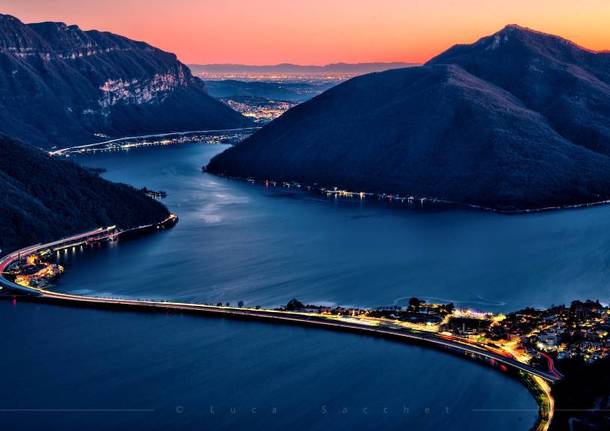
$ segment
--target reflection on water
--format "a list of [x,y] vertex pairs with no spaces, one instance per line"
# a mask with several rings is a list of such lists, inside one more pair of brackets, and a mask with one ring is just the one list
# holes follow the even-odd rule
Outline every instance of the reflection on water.
[[[361,336],[286,326],[179,315],[101,311],[0,301],[0,324],[4,329],[0,366],[4,371],[0,388],[2,429],[37,430],[223,430],[246,429],[266,431],[347,429],[428,430],[448,429],[469,430],[526,431],[535,422],[536,403],[520,383],[490,368],[437,351]],[[510,409],[502,412],[481,412],[482,409]]]
[[[279,305],[295,297],[307,302],[370,306],[404,303],[411,296],[498,311],[592,297],[607,301],[610,272],[610,207],[530,215],[512,216],[463,211],[410,211],[364,202],[330,200],[317,196],[222,179],[201,172],[201,166],[223,147],[200,145],[185,145],[83,157],[79,162],[106,169],[106,178],[169,193],[164,201],[181,219],[176,228],[114,246],[59,255],[68,268],[57,289],[87,294],[190,301]],[[6,371],[0,391],[4,409],[0,414],[3,425],[21,429],[252,429],[259,430],[385,429],[528,430],[536,417],[535,401],[519,383],[492,369],[439,352],[360,336],[307,329],[178,315],[121,313],[17,303],[0,302],[0,323],[6,348],[0,356],[0,367]],[[23,413],[20,409],[61,409],[57,412]]]
[[[412,211],[370,202],[332,200],[320,196],[219,178],[202,172],[200,168],[223,146],[193,145],[97,155],[80,159],[81,163],[106,169],[105,178],[168,192],[165,203],[181,217],[180,223],[170,231],[121,245],[115,249],[81,256],[61,281],[59,288],[67,291],[96,290],[127,296],[159,297],[210,302],[244,302],[269,306],[283,304],[294,297],[310,302],[371,306],[404,303],[406,298],[416,296],[494,311],[511,310],[530,305],[545,306],[578,298],[593,298],[607,301],[610,276],[610,206],[527,215],[511,216],[471,211]],[[83,283],[94,276],[96,283]]]

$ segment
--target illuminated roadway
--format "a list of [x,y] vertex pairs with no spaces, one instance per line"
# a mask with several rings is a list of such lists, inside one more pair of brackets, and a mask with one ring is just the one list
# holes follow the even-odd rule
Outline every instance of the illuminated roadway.
[[177,221],[177,217],[172,213],[168,218],[157,224],[141,226],[122,232],[117,230],[115,226],[97,229],[49,243],[33,245],[11,253],[0,258],[0,293],[8,292],[10,296],[21,296],[29,300],[62,305],[158,312],[174,311],[230,318],[237,318],[325,328],[399,340],[414,343],[424,344],[461,353],[477,359],[485,359],[525,373],[543,393],[548,409],[543,407],[544,402],[539,401],[541,415],[536,430],[547,431],[553,416],[554,403],[549,386],[544,381],[551,383],[561,380],[562,376],[554,367],[552,358],[547,356],[549,371],[544,371],[521,362],[509,354],[502,354],[477,345],[467,340],[432,332],[422,332],[402,327],[398,328],[371,319],[319,314],[311,312],[298,312],[264,309],[207,305],[203,304],[88,296],[61,293],[33,287],[19,285],[4,278],[6,268],[15,261],[27,255],[49,249],[54,251],[92,242],[99,241],[112,240],[124,233],[164,226]]
[[42,295],[38,290],[11,282],[4,277],[4,273],[6,269],[11,263],[20,258],[45,249],[61,249],[67,247],[79,245],[92,238],[101,239],[110,238],[116,229],[115,225],[110,227],[100,228],[52,242],[44,244],[38,244],[18,250],[0,258],[0,286],[16,292],[37,296]]
[[254,125],[254,127],[250,127],[226,129],[216,129],[192,131],[176,132],[135,136],[118,138],[100,142],[70,147],[63,148],[51,151],[48,154],[52,156],[62,156],[67,154],[73,152],[110,144],[137,139],[160,138],[170,136],[182,136],[191,134],[220,133],[255,131],[261,128]]
[[463,341],[448,339],[437,333],[420,332],[403,328],[396,328],[367,324],[366,320],[359,321],[350,317],[327,316],[309,312],[295,312],[278,310],[215,306],[202,304],[102,297],[76,295],[56,292],[37,288],[18,285],[4,278],[1,274],[9,264],[22,256],[46,249],[66,248],[93,238],[97,240],[110,238],[116,234],[114,227],[99,229],[46,244],[34,245],[12,253],[0,259],[0,285],[9,291],[34,297],[39,301],[72,305],[124,308],[136,310],[163,311],[172,310],[226,317],[245,318],[328,328],[428,344],[461,352],[490,360],[543,379],[553,383],[561,378],[553,369],[549,372],[535,368],[516,359]]
[[136,300],[76,295],[37,290],[41,299],[51,300],[48,302],[66,302],[78,305],[100,305],[136,309],[161,311],[172,310],[191,312],[228,317],[239,317],[324,327],[333,328],[374,335],[428,343],[479,356],[539,377],[552,382],[559,380],[557,375],[537,369],[512,358],[498,354],[476,346],[456,341],[444,339],[433,333],[421,333],[406,329],[397,329],[371,326],[364,323],[356,323],[335,317],[331,318],[313,313],[281,311],[277,310],[230,307],[162,301]]

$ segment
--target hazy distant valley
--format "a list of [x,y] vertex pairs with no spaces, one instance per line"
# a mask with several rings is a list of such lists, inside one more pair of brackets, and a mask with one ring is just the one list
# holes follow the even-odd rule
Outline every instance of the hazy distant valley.
[[268,77],[269,81],[240,81],[231,79],[211,81],[206,81],[206,85],[209,95],[222,101],[236,111],[260,124],[266,123],[278,117],[289,109],[318,95],[342,81],[319,80],[313,76],[310,81],[275,81],[272,77]]
[[235,110],[259,124],[264,124],[278,117],[289,109],[318,95],[338,84],[353,77],[369,73],[412,66],[408,63],[338,63],[321,66],[285,64],[258,66],[231,64],[189,65],[192,72],[206,82],[208,94],[222,101]]

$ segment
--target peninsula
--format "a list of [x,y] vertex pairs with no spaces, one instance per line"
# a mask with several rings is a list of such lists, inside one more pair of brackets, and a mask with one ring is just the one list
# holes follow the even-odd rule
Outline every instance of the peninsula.
[[369,193],[433,199],[505,211],[563,207],[608,201],[610,195],[610,54],[591,52],[562,38],[511,25],[470,45],[455,46],[421,66],[393,70],[357,77],[336,86],[309,101],[294,107],[247,139],[212,159],[207,168],[208,172],[226,176],[283,182],[296,182],[307,185]]

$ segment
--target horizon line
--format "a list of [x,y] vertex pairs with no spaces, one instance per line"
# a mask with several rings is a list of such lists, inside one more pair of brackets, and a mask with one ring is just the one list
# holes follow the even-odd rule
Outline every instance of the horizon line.
[[397,60],[395,61],[367,61],[355,62],[339,61],[328,63],[315,64],[311,63],[299,63],[287,62],[254,64],[250,63],[230,62],[213,62],[209,63],[201,62],[185,62],[186,65],[191,66],[230,66],[253,67],[271,67],[288,66],[307,67],[320,68],[344,65],[348,66],[383,65],[419,65],[423,64],[422,62]]

